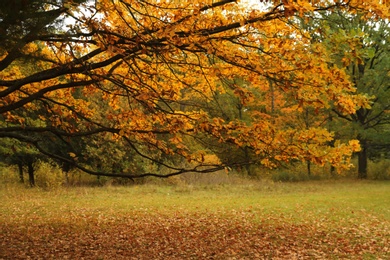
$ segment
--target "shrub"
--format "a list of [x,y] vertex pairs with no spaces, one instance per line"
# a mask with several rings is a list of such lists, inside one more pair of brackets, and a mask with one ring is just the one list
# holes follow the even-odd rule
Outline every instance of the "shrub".
[[390,160],[388,159],[382,159],[382,160],[375,162],[370,161],[368,165],[369,178],[377,180],[390,180]]
[[48,189],[55,189],[61,186],[65,183],[65,175],[61,169],[57,166],[55,166],[47,162],[39,161],[37,161],[35,167],[36,171],[35,172],[35,182],[36,186],[41,188]]
[[13,184],[19,183],[20,181],[19,177],[18,172],[15,166],[9,166],[1,165],[0,168],[0,183],[4,185]]

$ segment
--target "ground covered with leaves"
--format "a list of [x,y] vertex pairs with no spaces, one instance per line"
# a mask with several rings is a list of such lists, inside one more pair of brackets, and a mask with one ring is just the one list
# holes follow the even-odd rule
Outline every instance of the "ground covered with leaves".
[[208,189],[157,187],[78,188],[56,191],[46,191],[14,189],[1,189],[2,201],[0,208],[0,259],[386,259],[390,258],[390,199],[390,183],[350,183],[348,184],[336,184],[333,190],[331,184],[298,184],[286,188],[272,185],[268,187],[223,187]]

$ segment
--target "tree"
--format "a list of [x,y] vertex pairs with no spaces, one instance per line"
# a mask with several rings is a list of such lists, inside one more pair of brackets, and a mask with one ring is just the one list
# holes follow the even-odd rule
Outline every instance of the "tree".
[[[0,44],[0,111],[1,115],[0,138],[12,138],[32,145],[42,154],[70,164],[90,174],[133,178],[149,176],[167,177],[190,171],[204,173],[234,166],[237,162],[218,163],[205,159],[208,150],[201,151],[189,145],[189,140],[208,138],[247,149],[256,160],[267,166],[274,166],[273,161],[305,158],[321,164],[328,161],[335,165],[342,165],[351,152],[359,148],[355,141],[332,148],[325,145],[333,136],[323,129],[311,129],[300,131],[293,129],[279,129],[270,118],[254,111],[249,122],[238,119],[226,120],[205,110],[190,100],[202,99],[207,103],[223,81],[230,81],[238,78],[250,83],[251,88],[260,90],[272,80],[274,88],[287,92],[302,106],[324,107],[332,101],[340,113],[354,113],[357,108],[367,106],[367,98],[356,94],[343,69],[328,66],[329,52],[320,44],[311,44],[306,34],[286,21],[289,17],[306,13],[337,8],[355,8],[370,12],[381,9],[383,17],[389,14],[374,3],[370,5],[353,1],[331,3],[317,1],[313,5],[308,1],[273,3],[266,10],[250,9],[231,0],[211,1],[127,1],[123,0],[77,1],[33,1],[25,8],[17,9],[20,16],[16,20],[5,11],[9,6],[1,8],[1,30],[6,31],[7,38],[2,38]],[[73,138],[81,138],[86,142],[96,140],[103,148],[109,139],[116,141],[122,149],[129,149],[137,156],[168,169],[168,173],[161,174],[150,171],[108,173],[88,164],[88,153],[84,150],[73,152],[67,158],[44,147],[45,141],[72,143]],[[256,104],[250,89],[235,83],[233,92],[242,104]],[[182,167],[164,161],[165,155],[188,161],[188,165]],[[23,61],[35,64],[33,70],[23,71]],[[97,99],[108,108],[104,111],[96,110]],[[71,17],[73,21],[63,26],[54,26],[59,22]]]
[[29,183],[31,187],[35,186],[35,178],[34,174],[35,166],[36,161],[39,159],[39,155],[36,150],[31,147],[22,146],[17,140],[9,139],[2,139],[2,146],[0,149],[0,158],[2,162],[8,165],[18,165],[18,173],[20,182],[24,184],[24,169],[26,165],[29,179]]
[[390,124],[390,116],[389,112],[390,106],[390,50],[388,46],[390,41],[390,25],[388,19],[379,19],[376,17],[364,17],[364,14],[360,13],[351,14],[343,10],[336,10],[333,12],[323,12],[315,19],[311,19],[311,33],[315,35],[316,41],[323,42],[332,53],[332,58],[334,63],[341,68],[345,68],[357,92],[366,95],[370,98],[370,107],[360,107],[355,113],[349,114],[344,114],[334,109],[333,111],[337,116],[343,120],[344,127],[338,127],[338,134],[348,138],[355,138],[359,140],[362,148],[358,153],[358,178],[367,178],[368,153],[374,153],[374,148],[384,144],[390,147],[388,128]]

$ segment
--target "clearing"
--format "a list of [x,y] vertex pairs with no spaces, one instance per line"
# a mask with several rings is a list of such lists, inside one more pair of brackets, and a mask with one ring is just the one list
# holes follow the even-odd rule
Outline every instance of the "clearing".
[[253,184],[216,186],[167,186],[149,185],[122,187],[72,187],[47,191],[14,186],[0,186],[0,259],[342,259],[390,259],[390,182],[351,181],[322,181],[298,183],[277,183],[261,181]]

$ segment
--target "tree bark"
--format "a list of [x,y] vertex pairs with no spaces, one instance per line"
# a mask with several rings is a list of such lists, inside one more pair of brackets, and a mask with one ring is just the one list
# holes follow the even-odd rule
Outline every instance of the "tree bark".
[[311,162],[309,161],[307,161],[307,170],[308,176],[311,176]]
[[365,179],[368,177],[367,174],[368,159],[367,154],[367,141],[365,140],[360,140],[361,147],[361,151],[359,152],[358,153],[358,178],[361,179]]
[[24,183],[23,168],[23,163],[21,162],[19,162],[17,163],[18,167],[19,175],[19,179],[20,183]]
[[29,161],[27,165],[28,165],[28,169],[29,181],[31,187],[34,187],[35,185],[34,171],[33,162]]
[[335,171],[336,173],[336,169],[332,164],[330,167],[330,173],[332,177],[335,177],[336,175]]

